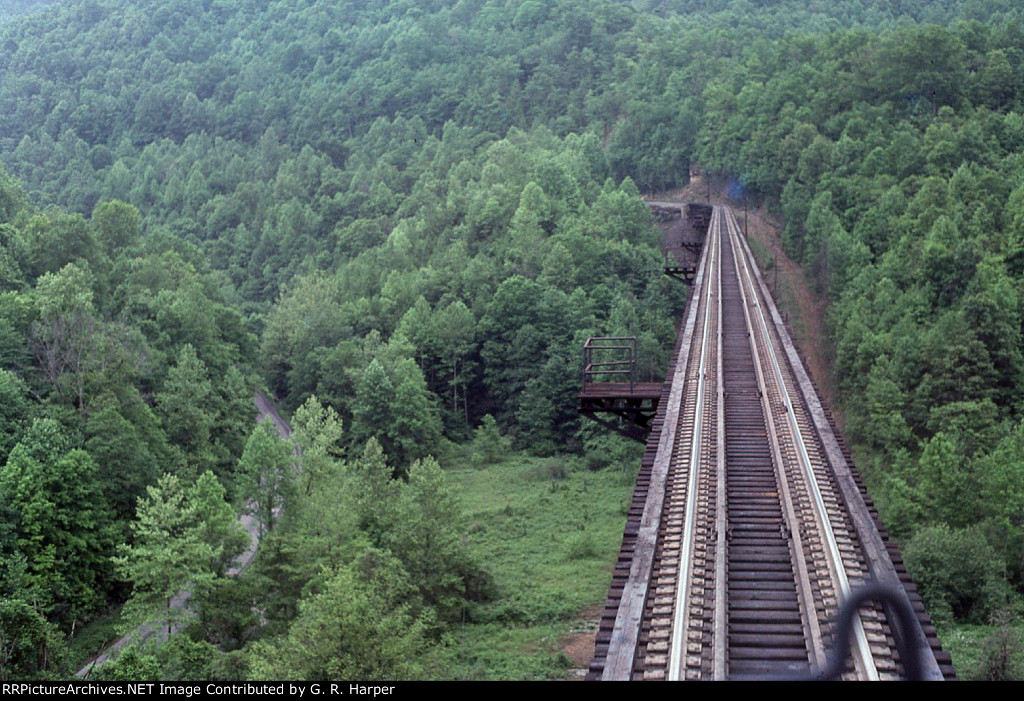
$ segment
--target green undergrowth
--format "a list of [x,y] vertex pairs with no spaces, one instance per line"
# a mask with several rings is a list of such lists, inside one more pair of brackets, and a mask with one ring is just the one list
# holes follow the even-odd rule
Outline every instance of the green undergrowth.
[[580,617],[596,617],[605,599],[640,458],[632,465],[612,466],[596,471],[587,470],[582,459],[571,457],[538,458],[513,456],[503,462],[480,469],[448,469],[450,483],[459,487],[470,547],[492,579],[492,596],[466,612],[466,623],[455,630],[452,669],[463,679],[557,679],[566,677],[573,662],[561,649],[569,632],[580,629]]
[[69,658],[69,668],[76,671],[89,660],[97,655],[106,645],[119,637],[118,630],[123,623],[118,612],[113,612],[107,615],[99,617],[82,626],[76,627],[74,635],[70,637],[68,646]]
[[1024,624],[1010,625],[958,625],[940,629],[939,633],[944,649],[951,653],[954,667],[960,679],[974,681],[1024,681]]

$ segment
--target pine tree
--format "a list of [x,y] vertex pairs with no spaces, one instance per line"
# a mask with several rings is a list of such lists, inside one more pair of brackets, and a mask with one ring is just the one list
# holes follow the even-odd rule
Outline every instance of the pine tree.
[[243,492],[249,500],[249,509],[259,522],[261,535],[265,535],[272,530],[290,496],[295,480],[295,471],[293,463],[294,445],[281,439],[272,421],[264,420],[255,427],[248,440],[239,463],[240,478],[244,485]]
[[191,616],[184,603],[192,595],[203,596],[224,570],[225,563],[243,544],[244,535],[240,536],[229,507],[224,501],[224,491],[212,473],[206,472],[190,487],[173,474],[164,474],[155,486],[147,488],[147,496],[139,501],[136,521],[133,525],[134,544],[120,546],[116,563],[123,577],[133,584],[133,593],[122,614],[131,628],[142,623],[163,625],[169,634]]

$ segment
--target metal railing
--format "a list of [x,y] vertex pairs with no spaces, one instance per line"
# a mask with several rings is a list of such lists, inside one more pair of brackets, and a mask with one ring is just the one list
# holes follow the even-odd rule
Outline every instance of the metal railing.
[[602,382],[610,382],[628,384],[631,390],[637,381],[637,342],[634,336],[611,336],[609,337],[588,337],[583,347],[583,358],[581,376],[581,382],[585,390],[587,385]]

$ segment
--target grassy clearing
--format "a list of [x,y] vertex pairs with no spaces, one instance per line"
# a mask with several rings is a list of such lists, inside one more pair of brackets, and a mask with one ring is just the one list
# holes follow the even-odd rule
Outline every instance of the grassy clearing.
[[582,612],[596,609],[605,600],[639,460],[635,464],[589,472],[576,457],[534,458],[514,455],[507,461],[480,469],[447,469],[449,481],[460,490],[463,510],[467,520],[469,545],[493,580],[493,597],[467,611],[467,623],[454,633],[453,668],[459,679],[567,679],[572,662],[561,648],[568,633],[589,627],[587,621],[580,621]]

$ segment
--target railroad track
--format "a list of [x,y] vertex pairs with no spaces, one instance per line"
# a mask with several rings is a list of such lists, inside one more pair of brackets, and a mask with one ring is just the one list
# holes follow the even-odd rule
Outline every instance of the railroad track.
[[[614,620],[592,666],[592,678],[696,680],[815,675],[826,666],[826,651],[834,645],[833,620],[854,589],[870,581],[903,587],[870,508],[815,395],[784,329],[730,210],[716,206],[673,367],[667,408],[657,420],[657,447],[634,502],[634,527],[628,526],[623,552],[629,564],[628,575],[620,559],[619,582],[613,584]],[[935,649],[938,644],[923,612],[908,631],[890,625],[885,607],[865,606],[853,619],[851,653],[843,664],[843,679],[895,679],[901,676],[896,639]],[[926,677],[937,679],[953,674],[932,655],[923,655]]]

